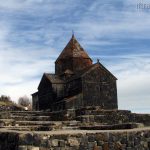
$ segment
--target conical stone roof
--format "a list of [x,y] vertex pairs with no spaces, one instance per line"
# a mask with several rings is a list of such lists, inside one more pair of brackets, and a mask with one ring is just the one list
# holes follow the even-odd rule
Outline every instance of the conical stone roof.
[[56,61],[56,62],[62,59],[65,59],[69,57],[70,58],[80,57],[81,58],[91,59],[86,52],[81,46],[77,40],[76,39],[74,35],[72,35],[72,37],[68,43],[59,56]]

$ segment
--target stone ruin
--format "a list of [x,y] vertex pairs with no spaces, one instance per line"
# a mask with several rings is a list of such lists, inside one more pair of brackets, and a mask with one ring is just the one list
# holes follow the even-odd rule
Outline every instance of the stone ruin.
[[150,148],[150,114],[141,114],[131,113],[131,111],[123,110],[103,110],[97,107],[88,107],[80,109],[71,109],[51,112],[47,111],[2,111],[0,114],[0,150],[149,150]]
[[[73,61],[75,66],[80,67],[67,70],[65,69],[71,66],[65,61],[66,57],[66,53],[63,52],[60,56],[61,60],[57,61],[56,74],[52,75],[45,73],[41,81],[37,92],[33,94],[33,103],[34,111],[9,111],[2,110],[0,113],[0,150],[150,150],[150,114],[137,114],[127,110],[118,110],[117,98],[116,79],[105,67],[99,63],[94,64],[90,64],[91,59],[87,56],[77,42],[74,36],[73,36],[67,47],[67,52],[71,49],[71,53],[69,52],[69,55],[76,54],[75,57],[68,59]],[[78,55],[83,62],[82,66],[78,66]],[[48,94],[47,95],[44,100],[44,94]],[[86,97],[90,97],[92,102]],[[83,64],[87,65],[85,69]],[[72,53],[75,49],[76,53]],[[100,99],[95,98],[96,95]],[[50,105],[47,101],[50,100]],[[61,63],[65,64],[64,67]],[[83,61],[81,57],[81,56],[83,56]],[[75,88],[76,86],[76,90],[72,90]],[[86,90],[83,89],[84,86]],[[93,82],[86,82],[91,81]]]

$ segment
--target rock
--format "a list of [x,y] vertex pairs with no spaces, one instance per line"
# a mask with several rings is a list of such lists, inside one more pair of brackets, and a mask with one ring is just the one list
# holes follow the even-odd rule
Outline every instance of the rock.
[[58,146],[58,141],[59,140],[55,139],[50,142],[51,144],[51,146],[56,147]]
[[69,145],[72,146],[79,146],[80,144],[76,138],[69,138],[68,141]]
[[18,150],[27,150],[27,146],[20,146],[19,145]]
[[109,146],[108,143],[104,143],[103,148],[103,150],[109,150]]
[[91,134],[91,136],[89,133],[88,137],[88,141],[91,142],[95,142],[95,135]]
[[104,142],[108,140],[108,134],[106,133],[97,133],[96,136],[96,141],[103,141]]
[[119,141],[115,143],[115,150],[122,150],[122,145]]
[[65,147],[65,141],[63,140],[59,140],[59,146],[61,147]]
[[31,146],[27,146],[27,150],[40,150],[40,148],[38,147]]
[[33,137],[33,142],[34,146],[38,146],[42,144],[41,143],[42,139],[40,135],[36,134],[34,134]]
[[148,143],[146,142],[143,143],[144,148],[148,148]]
[[93,149],[94,150],[102,150],[102,147],[101,146],[97,146],[95,145]]
[[89,142],[88,144],[88,148],[91,149],[93,149],[96,145],[97,147],[97,143],[95,142]]

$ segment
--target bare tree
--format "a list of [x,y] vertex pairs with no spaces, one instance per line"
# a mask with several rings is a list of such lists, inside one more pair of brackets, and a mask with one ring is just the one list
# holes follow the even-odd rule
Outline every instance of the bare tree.
[[18,100],[18,104],[23,106],[26,107],[27,107],[31,104],[29,99],[26,95],[24,96],[19,98]]
[[0,101],[7,102],[12,102],[10,97],[5,95],[1,95],[0,100]]

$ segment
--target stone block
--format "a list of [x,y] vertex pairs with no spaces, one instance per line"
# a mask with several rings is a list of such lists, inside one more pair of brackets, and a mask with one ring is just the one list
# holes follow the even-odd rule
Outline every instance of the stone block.
[[83,145],[87,145],[88,141],[88,137],[87,136],[83,136],[80,141],[80,144]]
[[148,143],[144,141],[143,146],[145,147],[143,148],[148,148]]
[[40,146],[43,147],[47,147],[48,145],[48,140],[41,140],[41,142]]
[[41,144],[42,137],[40,135],[36,134],[34,134],[33,137],[33,145],[36,146],[40,146]]
[[87,148],[88,150],[87,145],[80,145],[79,148],[79,150],[87,150]]
[[68,144],[72,147],[73,146],[79,146],[80,144],[78,140],[77,139],[77,138],[70,137],[68,140]]
[[97,143],[95,142],[89,142],[88,145],[89,150],[90,149],[95,147],[96,145],[97,147]]
[[33,136],[30,134],[21,134],[19,137],[19,143],[22,145],[32,145],[33,143]]
[[116,141],[114,148],[115,146],[115,150],[122,150],[122,145],[119,140],[117,143]]
[[18,150],[28,150],[27,147],[28,146],[20,146],[19,145]]
[[91,142],[95,142],[95,135],[91,134],[88,134],[88,141]]
[[65,141],[63,140],[59,140],[59,147],[65,147]]
[[18,134],[14,133],[10,133],[9,132],[8,137],[7,139],[9,143],[15,143],[13,142],[18,141],[18,136],[19,138]]
[[104,143],[103,148],[103,150],[109,150],[109,144],[108,143]]
[[62,147],[55,147],[54,150],[62,150]]
[[96,141],[104,141],[104,142],[108,141],[108,134],[106,133],[97,133],[95,136]]
[[54,140],[50,140],[49,142],[52,147],[57,147],[59,143],[58,140],[59,139],[52,139]]
[[49,150],[49,148],[45,147],[39,147],[39,150]]
[[31,146],[27,146],[27,150],[40,150],[40,148],[38,147]]
[[141,138],[135,137],[134,140],[134,145],[139,145],[141,140],[139,139]]
[[102,150],[102,147],[101,146],[97,146],[95,145],[93,149],[94,150]]

